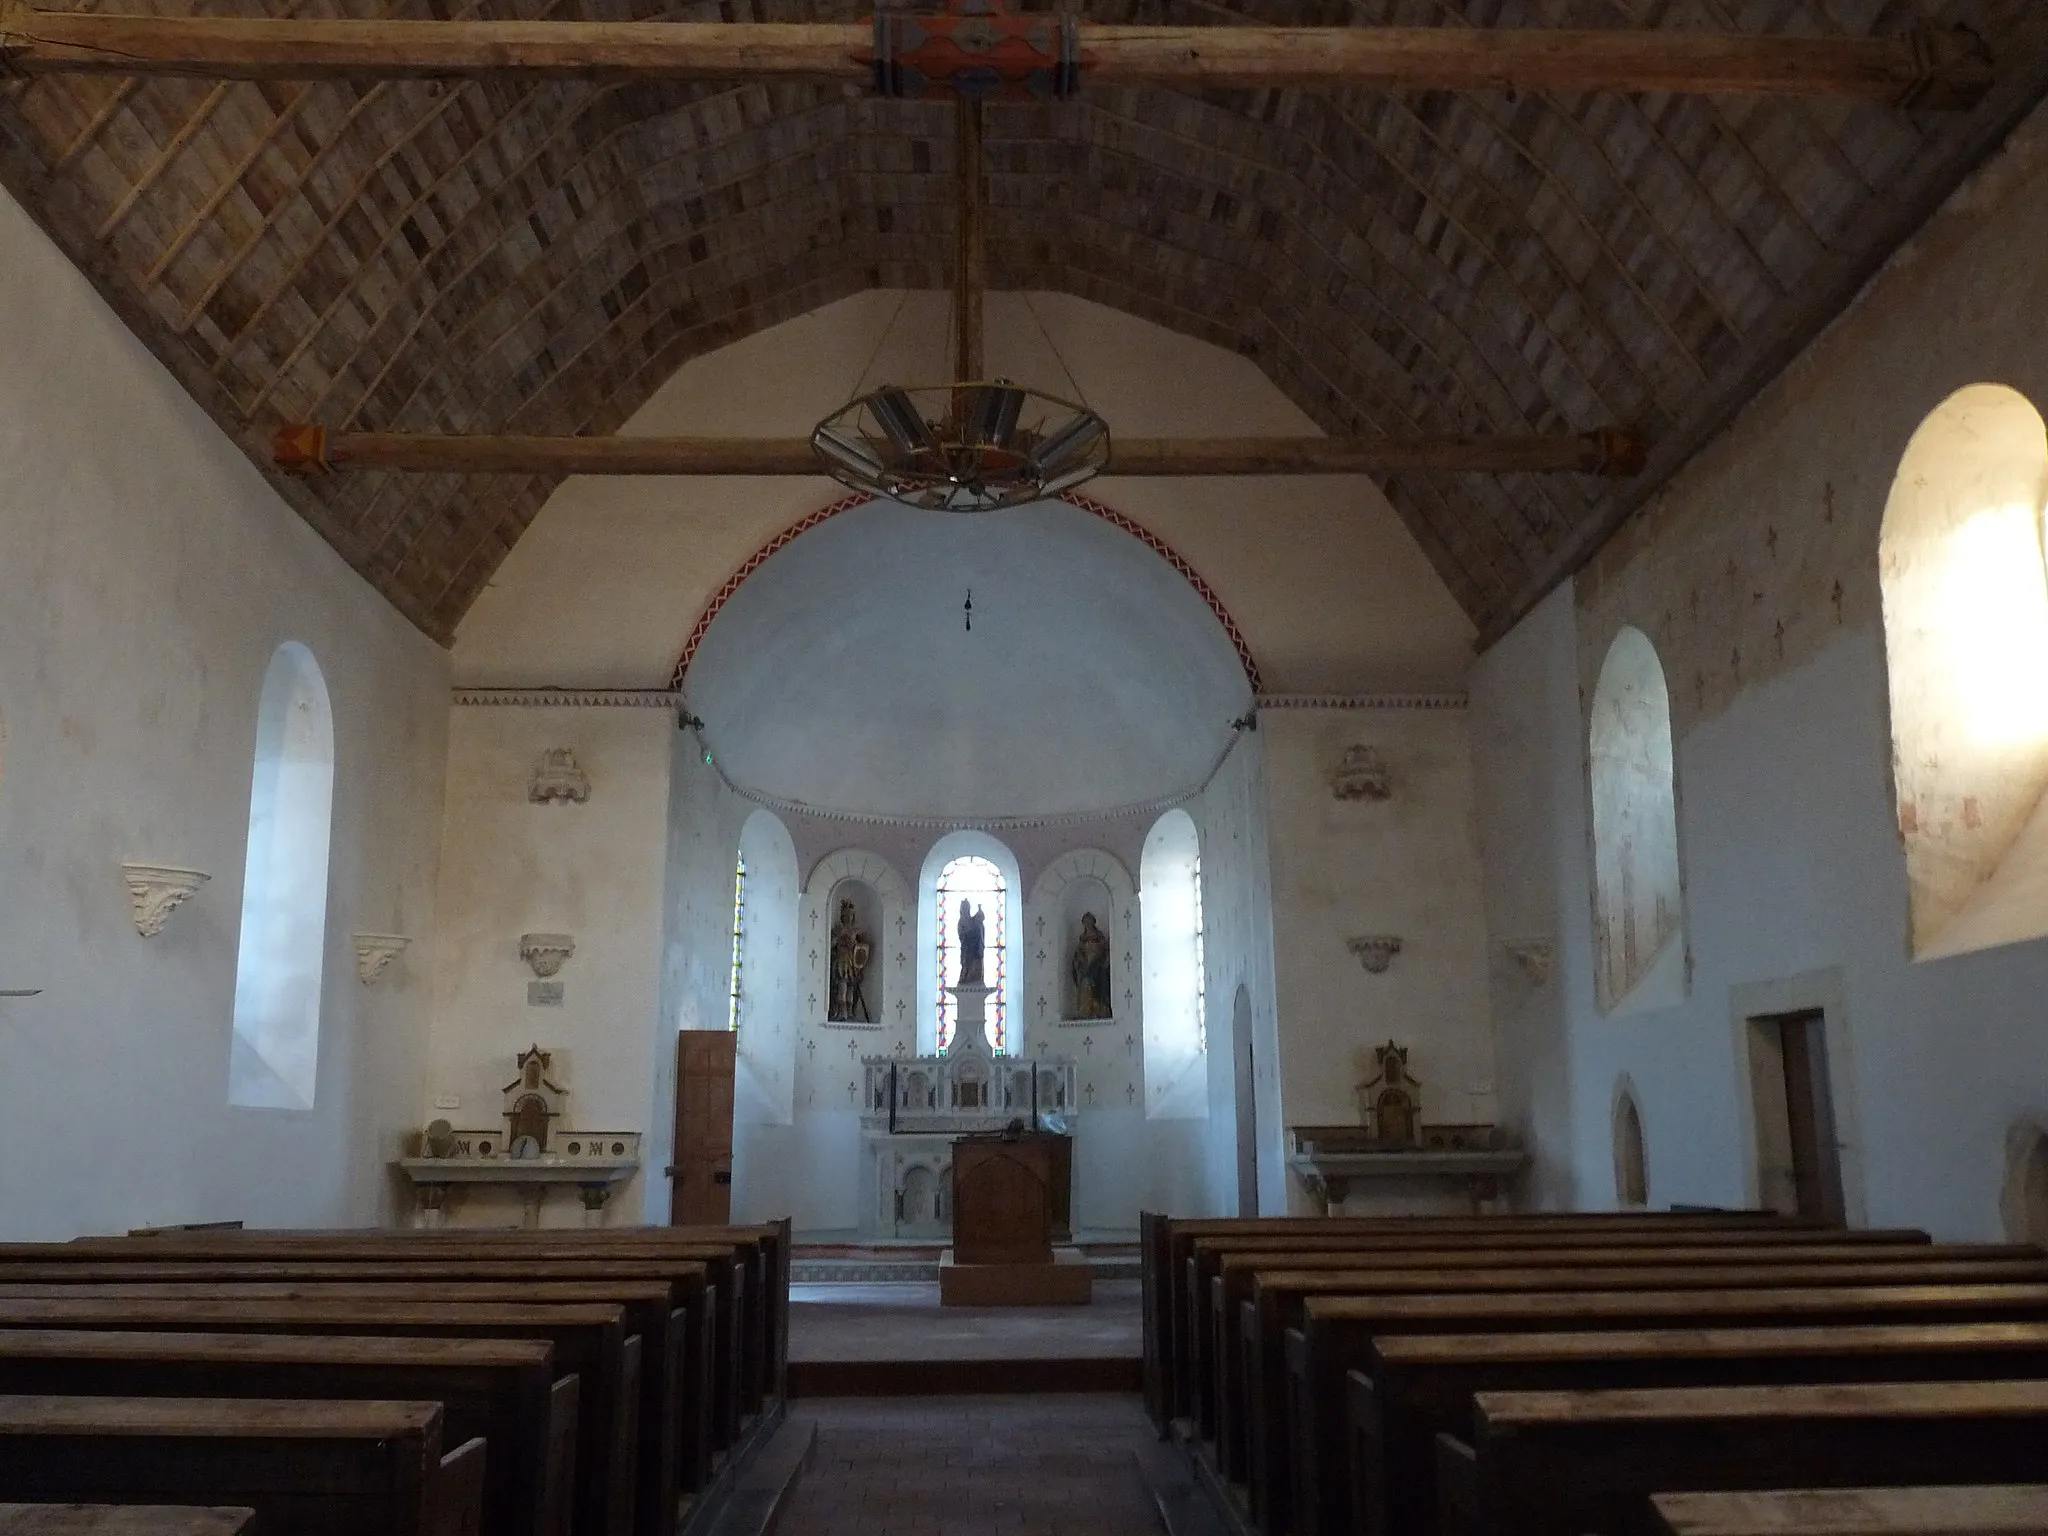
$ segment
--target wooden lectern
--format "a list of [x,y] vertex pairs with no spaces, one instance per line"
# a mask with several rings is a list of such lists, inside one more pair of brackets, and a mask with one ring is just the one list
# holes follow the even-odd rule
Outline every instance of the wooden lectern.
[[1087,1304],[1092,1290],[1086,1262],[1057,1263],[1053,1249],[1054,1234],[1071,1186],[1071,1139],[1057,1135],[1033,1134],[1015,1138],[966,1137],[955,1141],[953,1156],[953,1251],[940,1273],[943,1305],[1026,1305]]

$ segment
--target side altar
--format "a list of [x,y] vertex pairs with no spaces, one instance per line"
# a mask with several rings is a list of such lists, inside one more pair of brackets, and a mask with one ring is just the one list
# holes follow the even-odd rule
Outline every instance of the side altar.
[[[1013,1128],[1068,1134],[1077,1111],[1078,1064],[1070,1057],[1011,1058],[994,1054],[986,1037],[986,1004],[992,988],[980,984],[978,967],[964,972],[977,980],[950,988],[957,1004],[957,1030],[949,1051],[939,1056],[864,1058],[865,1087],[861,1120],[862,1192],[858,1229],[863,1238],[918,1238],[943,1241],[952,1239],[954,1142],[963,1136],[998,1134]],[[1054,1241],[1071,1241],[1071,1173],[1056,1188],[1052,1216]],[[1062,1169],[1071,1169],[1071,1156],[1056,1160]]]

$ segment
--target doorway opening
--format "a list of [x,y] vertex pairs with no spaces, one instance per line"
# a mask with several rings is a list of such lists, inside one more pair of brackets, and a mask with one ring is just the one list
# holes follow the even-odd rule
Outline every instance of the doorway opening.
[[1253,1054],[1251,1007],[1247,989],[1241,984],[1234,996],[1232,1024],[1238,1215],[1243,1219],[1258,1216],[1258,1187],[1255,1060]]
[[667,1170],[671,1181],[671,1225],[723,1225],[731,1222],[732,1158],[738,1035],[728,1029],[678,1031],[675,1085],[674,1161]]
[[1814,1009],[1752,1017],[1747,1021],[1752,1101],[1754,1106],[1759,1198],[1765,1209],[1835,1226],[1847,1224],[1841,1160],[1842,1148],[1829,1069],[1825,1012]]

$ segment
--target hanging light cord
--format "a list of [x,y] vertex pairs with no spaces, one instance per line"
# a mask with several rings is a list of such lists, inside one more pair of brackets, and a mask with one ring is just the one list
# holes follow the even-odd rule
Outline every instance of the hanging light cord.
[[1038,312],[1030,294],[1026,292],[1020,295],[1028,312],[1036,324],[1073,392],[1073,398],[1083,406],[1092,409],[1075,376]]
[[864,394],[867,379],[901,316],[910,295],[907,289],[900,294],[898,302],[862,369],[852,392],[852,397],[857,398]]

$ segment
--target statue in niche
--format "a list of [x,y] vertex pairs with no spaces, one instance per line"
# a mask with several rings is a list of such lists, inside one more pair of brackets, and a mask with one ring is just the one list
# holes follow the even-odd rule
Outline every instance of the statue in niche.
[[842,899],[830,942],[830,981],[827,1019],[831,1022],[873,1022],[871,1010],[865,995],[865,979],[872,957],[872,938],[858,927],[855,904],[851,899]]
[[1106,1020],[1113,1016],[1110,983],[1110,945],[1093,912],[1083,913],[1080,933],[1076,939],[1070,962],[1070,976],[1073,988],[1074,1010],[1070,1017],[1082,1020]]
[[961,902],[957,929],[960,955],[960,965],[957,986],[966,987],[986,986],[984,978],[984,947],[985,923],[982,911],[963,898]]

